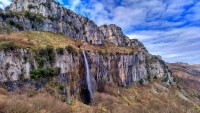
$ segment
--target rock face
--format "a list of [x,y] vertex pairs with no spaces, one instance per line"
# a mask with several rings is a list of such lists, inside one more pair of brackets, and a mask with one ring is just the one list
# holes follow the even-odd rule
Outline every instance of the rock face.
[[[129,54],[103,54],[96,52],[89,51],[91,52],[86,52],[89,64],[89,69],[91,73],[92,91],[95,91],[101,88],[102,84],[112,84],[121,87],[129,87],[135,85],[139,83],[139,81],[143,81],[143,83],[148,83],[148,78],[152,77],[162,78],[166,78],[166,82],[174,82],[169,79],[172,75],[167,71],[168,69],[165,64],[161,62],[163,60],[158,59],[156,56],[146,55],[142,52]],[[81,53],[73,54],[66,50],[65,49],[62,55],[58,53],[54,50],[55,56],[55,60],[53,63],[49,61],[44,61],[44,68],[60,68],[60,73],[55,77],[58,82],[65,84],[66,88],[64,91],[66,95],[68,104],[71,102],[71,96],[75,97],[75,99],[81,99],[88,104],[88,96],[87,83],[85,77],[85,73],[83,61],[83,57]],[[20,81],[26,79],[31,79],[31,71],[37,69],[41,68],[36,54],[26,49],[16,49],[12,50],[0,50],[0,83],[11,81]],[[9,87],[15,87],[13,86],[9,84]]]
[[[99,53],[93,52],[87,52],[90,68],[91,75],[94,77],[98,84],[99,83],[103,81],[104,81],[108,83],[113,83],[117,84],[121,86],[129,86],[133,84],[142,79],[146,79],[148,75],[149,76],[156,76],[160,78],[165,76],[169,73],[166,72],[167,67],[165,67],[165,64],[159,63],[160,59],[156,58],[148,57],[142,52],[130,54],[129,55],[125,54],[113,54],[103,55]],[[30,70],[38,68],[38,64],[36,62],[36,55],[33,53],[25,49],[17,49],[13,50],[1,50],[0,53],[0,59],[1,73],[0,77],[1,77],[0,81],[3,82],[10,80],[14,81],[23,78],[30,78]],[[77,74],[78,75],[79,70],[80,72],[79,66],[83,66],[83,59],[81,53],[76,54],[78,55],[73,55],[67,52],[67,51],[62,55],[56,54],[55,61],[55,62],[52,67],[59,67],[61,70],[61,74],[63,75],[68,74],[72,72]],[[51,67],[47,61],[45,67]]]
[[[73,39],[80,38],[88,42],[90,42],[94,44],[101,44],[104,39],[104,37],[102,33],[98,28],[96,24],[92,21],[67,9],[62,7],[59,3],[57,3],[52,0],[14,0],[12,4],[10,6],[6,11],[7,12],[11,11],[16,13],[26,13],[20,16],[10,15],[14,17],[13,18],[9,18],[13,20],[13,21],[21,24],[23,28],[23,30],[38,30],[49,31],[57,33],[62,33],[72,38]],[[19,29],[14,29],[17,30],[21,30]]]
[[[118,46],[124,46],[138,50],[132,53],[112,53],[104,54],[92,51],[87,51],[86,53],[89,63],[89,68],[91,73],[93,86],[93,90],[98,89],[101,84],[115,84],[113,85],[128,87],[135,84],[138,84],[138,81],[146,82],[151,76],[159,78],[166,78],[166,82],[172,82],[171,75],[164,61],[163,61],[157,56],[150,55],[146,49],[143,44],[136,39],[130,39],[124,35],[121,29],[115,25],[105,25],[98,27],[95,23],[90,20],[67,9],[62,7],[59,3],[57,3],[52,0],[14,0],[10,7],[7,8],[6,11],[0,11],[0,28],[2,27],[4,31],[8,30],[7,26],[13,31],[30,31],[35,30],[50,31],[56,33],[62,33],[68,36],[73,39],[79,38],[87,42],[101,46],[106,41],[111,42]],[[84,88],[82,88],[86,86],[84,70],[83,58],[81,53],[79,52],[76,54],[71,53],[65,49],[63,54],[58,54],[54,49],[55,56],[50,58],[56,60],[52,62],[43,60],[43,65],[46,69],[52,67],[61,69],[59,74],[57,75],[56,79],[61,82],[67,84],[66,94],[70,97],[69,95],[72,95],[78,98],[82,95],[86,95]],[[32,52],[27,49],[19,49],[15,48],[10,50],[0,49],[0,82],[13,81],[30,78],[30,71],[36,69],[41,68],[36,54]]]
[[144,46],[141,42],[136,39],[128,39],[130,38],[123,34],[123,33],[120,27],[119,27],[114,24],[110,24],[112,25],[103,25],[99,27],[100,30],[103,34],[106,40],[115,44],[115,45],[122,46],[126,46],[136,48],[140,49],[138,50],[143,50],[147,52],[146,48]]
[[2,24],[6,26],[10,26],[13,31],[30,30],[35,30],[50,31],[56,33],[62,33],[74,39],[80,38],[85,41],[94,44],[101,45],[106,40],[115,44],[119,46],[123,46],[138,47],[138,49],[144,50],[147,51],[143,44],[137,40],[135,39],[131,40],[126,36],[122,32],[121,28],[113,24],[109,25],[103,25],[99,27],[91,20],[83,16],[77,14],[72,11],[62,7],[59,3],[55,2],[52,0],[14,0],[12,4],[7,8],[6,7],[6,11],[0,11],[0,24]]
[[129,46],[128,45],[129,38],[123,34],[123,33],[120,27],[117,26],[113,24],[109,25],[103,25],[98,28],[102,31],[102,32],[107,40],[117,45],[125,46]]

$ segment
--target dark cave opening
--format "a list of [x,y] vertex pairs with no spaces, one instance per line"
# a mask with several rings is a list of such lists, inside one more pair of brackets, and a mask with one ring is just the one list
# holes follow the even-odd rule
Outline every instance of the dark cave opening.
[[83,103],[87,104],[91,104],[92,102],[91,96],[89,91],[88,88],[82,88],[80,94],[81,99]]

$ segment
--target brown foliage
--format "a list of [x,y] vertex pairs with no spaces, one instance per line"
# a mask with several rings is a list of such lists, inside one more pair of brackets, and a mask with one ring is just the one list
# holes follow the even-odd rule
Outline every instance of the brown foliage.
[[23,38],[17,37],[4,36],[0,35],[0,41],[2,42],[3,41],[10,42],[14,42],[19,44],[28,45],[33,45],[35,44],[31,41]]

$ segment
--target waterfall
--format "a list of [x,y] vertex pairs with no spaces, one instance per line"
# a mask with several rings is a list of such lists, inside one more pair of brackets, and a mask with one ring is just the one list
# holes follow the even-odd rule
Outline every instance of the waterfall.
[[89,66],[88,62],[85,51],[83,50],[84,61],[85,67],[85,71],[86,77],[87,85],[90,95],[90,99],[94,99],[93,98],[92,85],[91,80]]

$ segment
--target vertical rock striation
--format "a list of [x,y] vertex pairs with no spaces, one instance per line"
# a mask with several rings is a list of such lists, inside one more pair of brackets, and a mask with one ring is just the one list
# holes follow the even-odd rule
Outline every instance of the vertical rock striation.
[[[66,35],[73,39],[79,38],[86,42],[104,47],[103,45],[106,40],[118,46],[128,47],[138,51],[131,53],[110,53],[104,54],[92,51],[86,51],[88,64],[85,71],[89,71],[91,75],[91,83],[93,86],[91,90],[93,90],[101,84],[115,84],[113,85],[128,87],[138,83],[138,81],[148,81],[148,78],[151,77],[166,78],[166,82],[172,82],[171,74],[167,67],[162,59],[157,56],[154,56],[148,53],[148,52],[142,43],[136,39],[129,39],[122,31],[119,27],[113,24],[109,25],[103,25],[98,27],[94,22],[63,7],[58,3],[57,3],[52,0],[14,0],[12,4],[4,11],[0,11],[0,32],[8,30],[7,26],[13,31],[30,31],[35,30],[50,31],[56,33],[61,33]],[[62,82],[67,84],[67,89],[64,90],[64,92],[67,96],[72,95],[76,98],[79,98],[83,88],[82,88],[85,84],[84,76],[83,69],[84,64],[83,63],[84,59],[81,57],[81,53],[74,54],[64,49],[63,54],[58,54],[54,49],[54,53],[56,53],[54,62],[44,61],[44,67],[56,67],[61,69],[60,74],[56,77],[58,81]],[[36,54],[26,49],[15,48],[11,50],[0,49],[0,82],[13,81],[30,78],[30,71],[39,67],[38,61]],[[69,103],[71,100],[69,98]]]
[[[14,0],[12,4],[7,8],[6,7],[6,11],[0,11],[0,24],[10,26],[13,31],[17,31],[26,30],[28,31],[35,30],[50,31],[56,33],[61,33],[66,35],[73,39],[81,38],[83,40],[87,42],[89,42],[93,44],[102,45],[105,40],[106,40],[115,44],[115,45],[122,46],[127,46],[136,48],[147,51],[143,44],[137,40],[135,39],[130,39],[125,35],[123,33],[120,27],[117,26],[113,24],[109,25],[103,25],[98,27],[93,21],[83,16],[79,15],[74,12],[63,7],[59,3],[55,2],[52,0]],[[18,23],[19,24],[10,25],[10,21]]]
[[12,4],[7,8],[6,12],[10,12],[9,11],[17,13],[21,13],[22,15],[18,18],[13,15],[11,16],[13,16],[12,20],[16,22],[21,23],[24,29],[22,30],[38,30],[49,31],[57,33],[62,33],[72,38],[73,39],[80,38],[88,42],[90,42],[94,44],[102,44],[104,37],[101,31],[100,31],[95,23],[87,18],[77,14],[72,11],[67,9],[63,7],[59,3],[55,2],[52,0],[14,0]]

